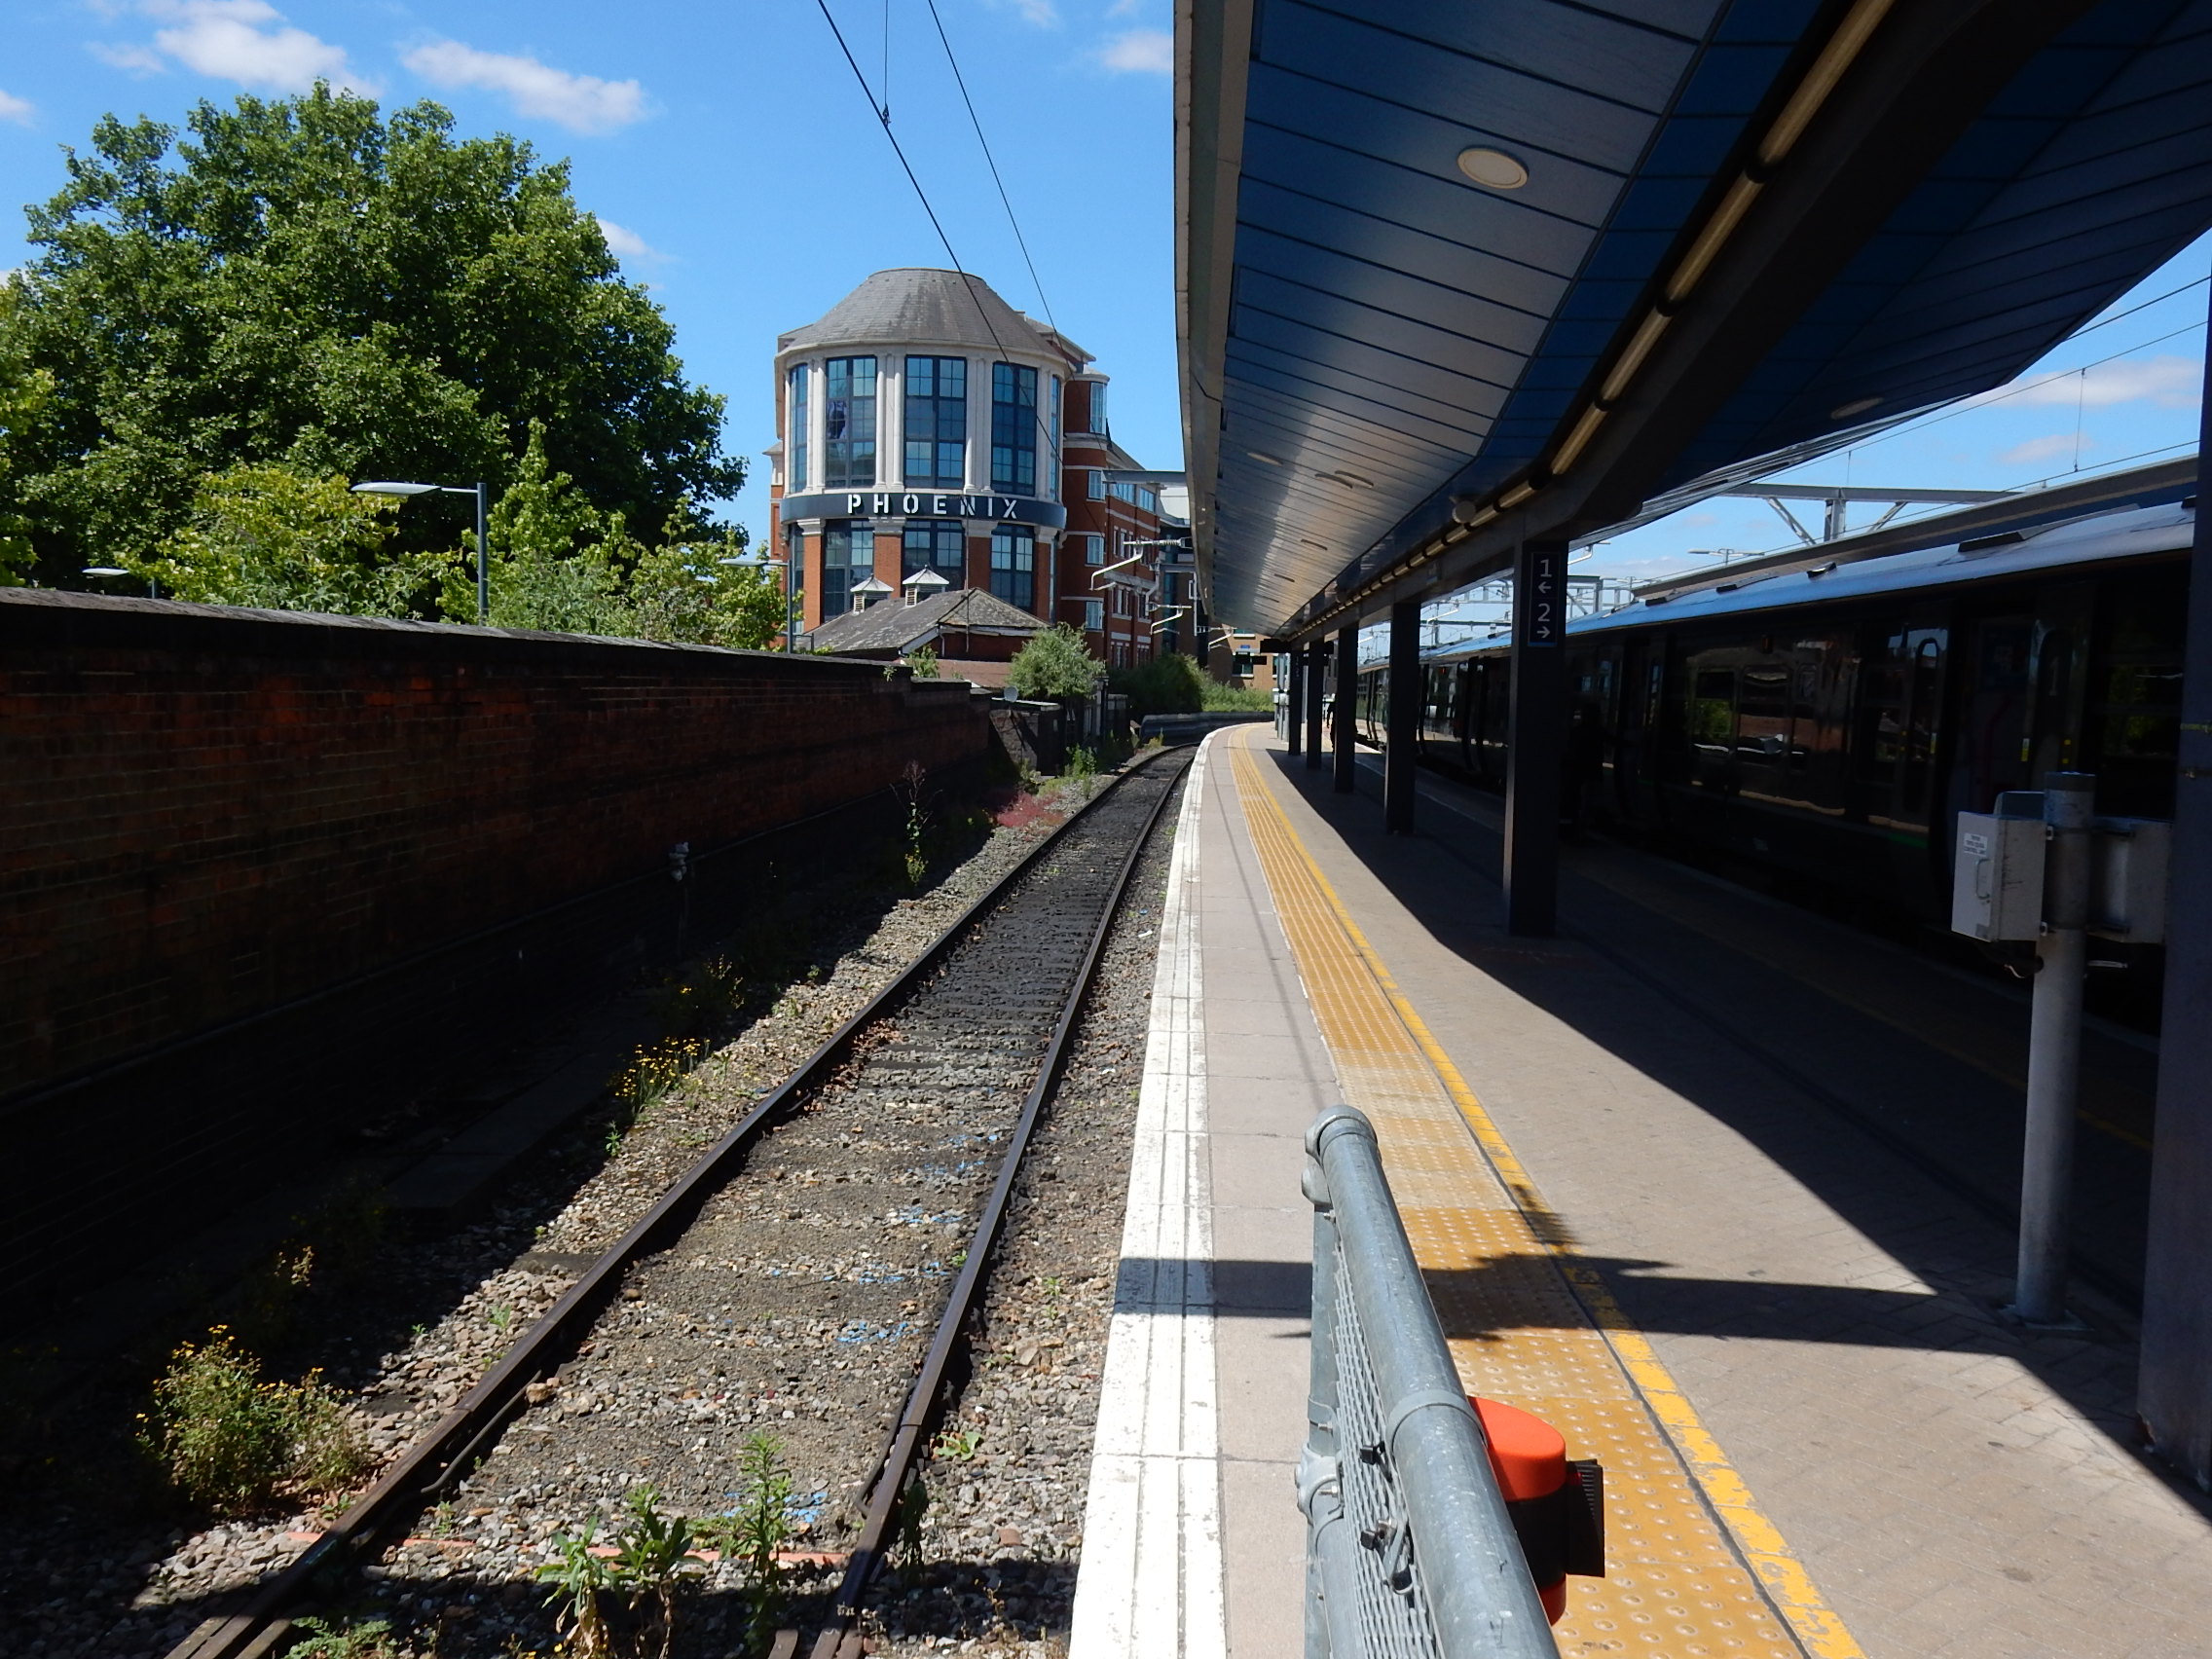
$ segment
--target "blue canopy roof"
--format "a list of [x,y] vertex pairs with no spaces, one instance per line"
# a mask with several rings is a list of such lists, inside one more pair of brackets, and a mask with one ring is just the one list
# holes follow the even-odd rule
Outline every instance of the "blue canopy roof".
[[1499,564],[1508,535],[1580,533],[1615,521],[1659,491],[1788,447],[1840,443],[1865,424],[2002,384],[2212,223],[2212,0],[2108,0],[2099,6],[2003,0],[1601,0],[1361,1],[1240,0],[1185,15],[1180,165],[1186,430],[1202,569],[1223,620],[1285,632],[1469,580]]

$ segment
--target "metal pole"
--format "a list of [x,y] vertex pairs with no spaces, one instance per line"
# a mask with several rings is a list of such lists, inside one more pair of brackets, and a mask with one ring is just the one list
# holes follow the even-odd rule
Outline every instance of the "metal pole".
[[1421,1576],[1442,1655],[1524,1659],[1557,1655],[1547,1617],[1489,1462],[1484,1435],[1456,1372],[1382,1166],[1375,1131],[1363,1115],[1341,1105],[1322,1114],[1306,1140],[1343,1245],[1343,1265],[1334,1295],[1349,1301],[1366,1338],[1388,1465],[1394,1473],[1425,1570]]
[[1414,829],[1417,774],[1422,709],[1422,680],[1420,664],[1420,602],[1407,601],[1392,606],[1389,640],[1388,697],[1384,787],[1384,826],[1386,832],[1412,833]]
[[[2201,1487],[2212,1489],[2212,513],[2204,510],[2201,471],[2189,589],[2172,838],[2165,968],[2142,1321],[2139,1410],[2157,1451]],[[2212,399],[2206,399],[2200,420],[2200,455],[2212,452]],[[2207,363],[2212,367],[2212,333],[2207,336]]]
[[1306,766],[1309,769],[1319,769],[1324,752],[1323,710],[1325,692],[1327,641],[1320,638],[1308,646],[1309,658],[1306,676]]
[[478,481],[475,485],[477,588],[479,624],[488,626],[489,618],[488,542],[487,538],[488,492],[486,482]]
[[1356,752],[1358,675],[1358,625],[1353,621],[1341,630],[1337,638],[1335,682],[1333,788],[1336,793],[1353,793],[1356,782]]
[[1307,657],[1303,647],[1294,647],[1287,654],[1289,676],[1284,710],[1288,753],[1294,756],[1303,753],[1303,737],[1305,685],[1307,673]]
[[2083,977],[2086,958],[2094,777],[2083,773],[2053,772],[2046,776],[2045,814],[2048,843],[2045,870],[2044,928],[2037,944],[2038,970],[2033,982],[2017,1279],[2013,1311],[2025,1324],[2065,1325],[2065,1301]]
[[[1340,1293],[1337,1234],[1319,1162],[1309,1157],[1304,1179],[1306,1195],[1314,1207],[1311,1249],[1309,1439],[1296,1475],[1300,1505],[1309,1521],[1306,1659],[1331,1659],[1332,1645],[1328,1620],[1346,1590],[1333,1559],[1340,1553],[1333,1530],[1346,1526],[1338,1459],[1337,1420],[1339,1398],[1336,1357],[1335,1312]],[[1345,1612],[1357,1604],[1355,1588]],[[1330,1580],[1340,1580],[1333,1594]]]
[[796,609],[797,549],[804,535],[801,530],[799,538],[793,538],[787,530],[784,537],[787,551],[786,564],[786,645],[787,654],[796,653]]
[[1555,932],[1562,756],[1565,742],[1564,579],[1569,545],[1564,539],[1528,539],[1519,550],[1514,580],[1510,722],[1503,852],[1503,877],[1507,932],[1518,937],[1547,937]]

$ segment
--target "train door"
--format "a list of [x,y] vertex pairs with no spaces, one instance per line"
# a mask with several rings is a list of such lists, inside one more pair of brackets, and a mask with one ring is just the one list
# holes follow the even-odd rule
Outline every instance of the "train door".
[[1926,607],[1885,622],[1869,623],[1862,633],[1858,696],[1854,722],[1853,813],[1873,831],[1874,866],[1862,873],[1894,888],[1908,908],[1933,914],[1936,905],[1937,855],[1932,852],[1931,822],[1939,817],[1944,781],[1937,773],[1937,749],[1950,633],[1947,614],[1941,608]]
[[[1955,733],[1949,757],[1950,780],[1945,828],[1958,811],[1990,813],[1999,793],[2031,788],[2028,766],[2032,757],[2028,737],[2035,700],[2030,673],[2035,642],[2035,616],[2024,609],[1973,618],[1960,628]],[[1937,838],[1940,845],[1949,845],[1949,834]]]
[[1623,638],[1619,677],[1614,773],[1616,806],[1625,822],[1655,823],[1658,819],[1654,800],[1656,742],[1660,728],[1664,681],[1664,641],[1645,632]]
[[2188,572],[2184,566],[2121,572],[2105,585],[2101,598],[2088,683],[2083,766],[2096,774],[2098,810],[2120,816],[2171,818],[2178,753]]

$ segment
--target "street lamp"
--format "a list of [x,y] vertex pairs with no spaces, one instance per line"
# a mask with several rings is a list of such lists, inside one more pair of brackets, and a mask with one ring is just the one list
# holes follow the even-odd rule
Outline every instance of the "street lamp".
[[[108,578],[127,576],[132,573],[122,567],[108,566],[89,566],[83,568],[82,573],[89,576]],[[149,577],[149,596],[158,598],[158,581]]]
[[351,486],[352,493],[387,497],[409,498],[430,493],[471,495],[475,497],[478,617],[479,625],[488,625],[489,615],[487,521],[487,485],[481,481],[470,487],[443,486],[425,483],[395,481],[367,481]]

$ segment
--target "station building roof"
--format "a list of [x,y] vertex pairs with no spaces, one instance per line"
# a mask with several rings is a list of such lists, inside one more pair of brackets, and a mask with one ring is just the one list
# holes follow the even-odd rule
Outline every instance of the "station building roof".
[[2212,0],[1481,0],[1462,6],[1312,0],[1186,1],[1178,24],[1179,329],[1194,515],[1214,608],[1225,620],[1294,636],[1490,574],[1520,536],[1584,535],[1630,516],[1646,498],[1782,451],[1800,461],[1920,409],[2003,384],[2212,222]]
[[897,268],[873,273],[816,321],[778,336],[778,353],[846,345],[873,345],[907,342],[971,348],[984,351],[1001,349],[1030,351],[1049,350],[1068,358],[1074,369],[1091,362],[1090,354],[1042,322],[1014,309],[978,277],[961,272],[932,268]]

